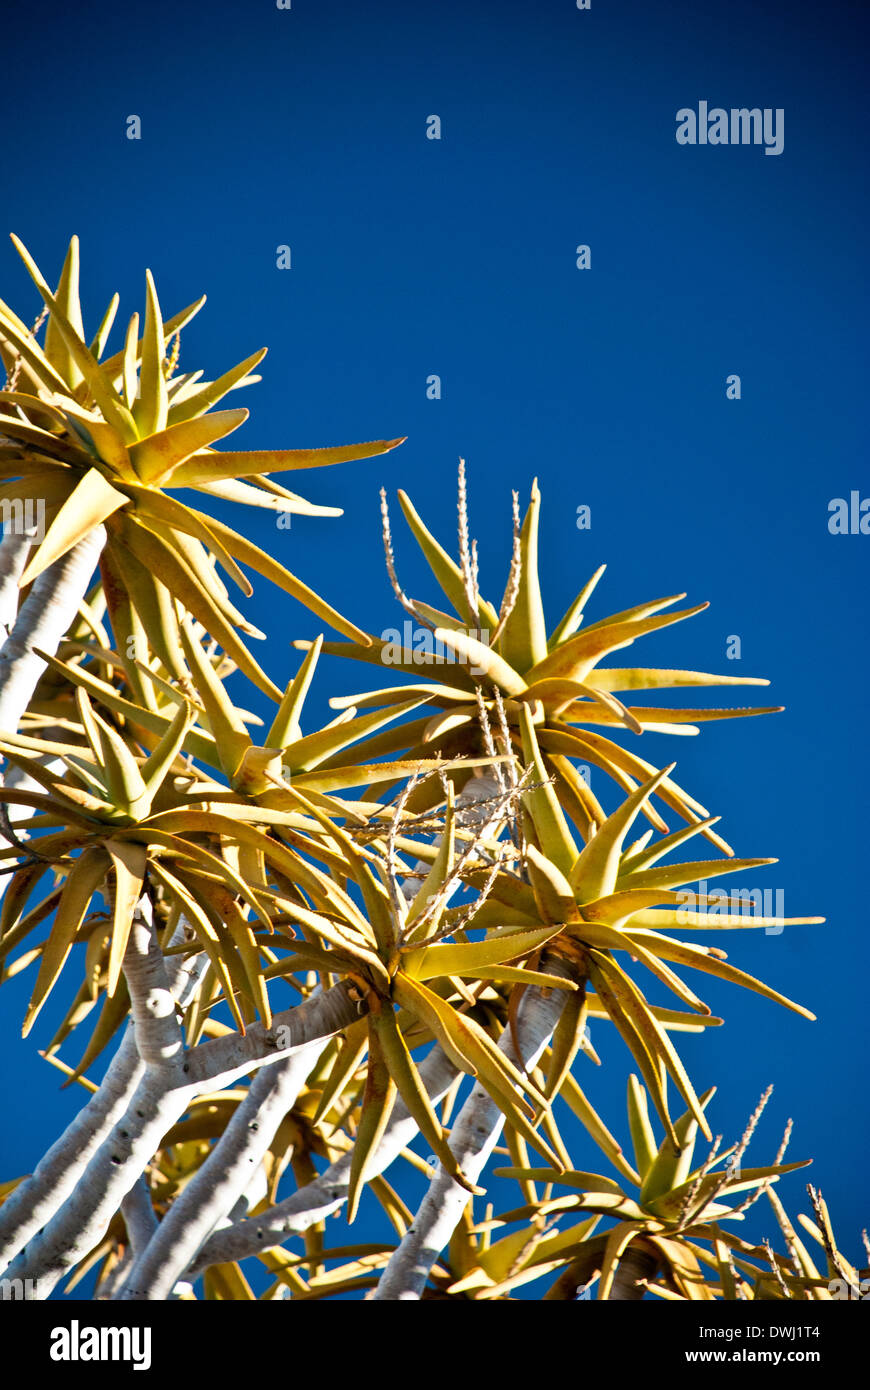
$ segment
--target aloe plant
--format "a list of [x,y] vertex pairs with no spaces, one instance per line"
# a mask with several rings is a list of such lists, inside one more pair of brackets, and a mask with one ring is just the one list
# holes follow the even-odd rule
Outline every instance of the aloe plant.
[[[706,809],[663,768],[617,742],[771,709],[679,709],[623,703],[619,693],[767,682],[692,671],[602,666],[602,660],[705,606],[666,612],[683,594],[583,624],[600,570],[554,627],[545,620],[536,565],[541,497],[536,483],[524,522],[514,499],[513,559],[499,606],[481,597],[461,469],[457,559],[431,535],[404,493],[399,502],[448,608],[409,598],[399,580],[386,498],[381,502],[388,574],[401,605],[451,655],[391,650],[238,534],[170,495],[181,486],[237,503],[324,514],[268,477],[271,472],[374,457],[402,442],[399,438],[339,449],[233,453],[211,447],[242,424],[247,411],[211,409],[230,391],[253,382],[259,351],[212,383],[178,370],[177,337],[200,303],[164,322],[150,275],[142,335],[134,313],[121,352],[104,356],[116,300],[90,343],[83,332],[75,238],[54,293],[16,242],[46,307],[44,342],[0,302],[0,349],[9,379],[0,399],[2,494],[44,501],[48,525],[43,538],[9,536],[0,552],[0,607],[9,634],[0,655],[3,869],[0,952],[5,977],[35,971],[23,1032],[41,1027],[46,999],[64,994],[70,1005],[43,1055],[90,1098],[32,1175],[0,1186],[0,1267],[39,1299],[95,1270],[101,1298],[306,1299],[354,1293],[378,1299],[505,1299],[546,1277],[544,1297],[705,1299],[831,1297],[832,1280],[858,1285],[860,1273],[839,1251],[819,1194],[809,1228],[826,1254],[820,1273],[772,1187],[800,1164],[721,1168],[748,1143],[694,1164],[697,1136],[710,1140],[710,1087],[699,1093],[679,1052],[680,1034],[721,1026],[682,972],[722,979],[813,1018],[812,1013],[703,943],[706,929],[772,926],[736,898],[714,917],[683,908],[685,886],[772,860],[736,857]],[[249,594],[241,564],[282,587],[349,641],[298,642],[300,666],[282,692],[242,640],[259,634],[230,601],[216,565]],[[632,1158],[583,1090],[583,1068],[600,1061],[585,1031],[590,1016],[614,1025],[642,1077],[628,1082]],[[320,728],[305,703],[318,662],[338,657],[398,670],[399,681],[331,700],[337,716]],[[732,1233],[730,1196],[750,1192],[771,1201],[785,1244],[780,1254]],[[380,1205],[383,1238],[368,1243],[326,1234],[325,1217],[341,1210],[352,1225],[367,1193]],[[497,1216],[490,1195],[493,1153],[509,1157],[495,1172],[520,1184],[523,1204]],[[580,1128],[618,1176],[580,1171],[571,1158]],[[403,1197],[402,1163],[429,1174],[428,1190],[415,1216]],[[580,773],[589,762],[605,771],[619,800],[608,811]],[[274,704],[267,727],[238,701],[245,680]],[[675,862],[672,854],[699,836],[717,856]],[[647,974],[675,996],[667,1007],[645,997]],[[71,1060],[60,1055],[89,1020],[94,1026]],[[108,1051],[112,1059],[101,1084],[87,1074]],[[687,1110],[673,1117],[668,1077]]]

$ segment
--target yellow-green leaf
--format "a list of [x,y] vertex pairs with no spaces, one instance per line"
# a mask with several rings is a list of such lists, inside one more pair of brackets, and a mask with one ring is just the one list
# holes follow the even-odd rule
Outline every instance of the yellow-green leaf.
[[108,963],[106,992],[110,997],[116,992],[135,911],[142,893],[144,877],[147,863],[147,854],[142,846],[110,839],[105,842],[105,847],[111,857],[114,869],[115,885],[113,907],[113,924]]
[[370,1020],[369,1035],[369,1062],[360,1118],[355,1139],[348,1182],[347,1217],[349,1225],[355,1219],[361,1194],[371,1159],[382,1137],[395,1103],[397,1087],[391,1075],[383,1054],[380,1037]]
[[675,765],[672,763],[631,794],[607,820],[582,851],[571,870],[571,882],[581,903],[605,897],[613,892],[617,879],[621,852],[626,835],[641,809],[652,794],[663,782]]
[[133,413],[140,439],[166,429],[168,414],[168,394],[163,368],[165,345],[163,322],[154,282],[150,270],[146,270],[146,310],[142,349],[138,399],[133,406]]
[[[674,1127],[679,1147],[675,1149],[669,1137],[665,1137],[651,1166],[645,1176],[640,1192],[640,1203],[646,1204],[680,1186],[685,1182],[691,1170],[698,1125],[695,1117],[689,1109],[675,1123]],[[713,1086],[700,1099],[701,1106],[706,1106],[716,1091]]]
[[538,529],[541,495],[535,479],[531,491],[531,501],[523,523],[521,535],[521,567],[516,600],[502,630],[498,644],[500,653],[512,668],[524,673],[547,656],[547,635],[538,574]]
[[179,401],[170,405],[169,414],[170,425],[200,417],[236,386],[244,384],[247,377],[266,355],[267,349],[262,348],[229,371],[223,374],[213,382],[202,385],[198,390],[186,395]]
[[483,1190],[475,1186],[464,1176],[446,1140],[441,1126],[398,1025],[391,1005],[387,1002],[371,1013],[371,1025],[380,1042],[382,1054],[409,1114],[414,1118],[423,1137],[448,1173],[469,1192],[479,1193]]
[[[87,385],[89,391],[108,423],[116,428],[125,442],[131,442],[137,434],[134,420],[115,391],[105,365],[101,366],[92,355],[48,287],[37,266],[19,239],[13,233],[12,240],[39,292],[50,311],[55,323]],[[68,395],[68,389],[64,383],[59,394]]]
[[52,521],[44,538],[22,574],[20,582],[21,587],[28,585],[56,560],[73,548],[75,544],[130,500],[125,494],[112,487],[98,469],[92,468],[79,481]]
[[433,638],[455,652],[459,661],[467,666],[472,675],[488,679],[506,694],[516,696],[525,689],[525,683],[520,675],[496,652],[486,644],[464,631],[437,627]]
[[583,682],[587,681],[599,657],[611,651],[631,645],[637,638],[692,616],[704,610],[709,604],[703,603],[692,608],[665,615],[593,625],[571,638],[533,667],[527,674],[528,684],[545,678],[562,677]]
[[645,1180],[656,1158],[657,1150],[653,1129],[649,1121],[647,1094],[633,1072],[628,1078],[628,1095],[627,1100],[629,1125],[636,1162],[641,1178]]
[[323,641],[321,633],[306,653],[296,675],[289,683],[265,740],[266,746],[283,748],[301,738],[300,716],[316,667]]
[[541,947],[562,929],[558,926],[550,926],[532,931],[512,931],[491,936],[479,942],[461,943],[440,943],[404,954],[404,969],[414,979],[423,981],[445,976],[484,972],[488,966],[523,959]]
[[[406,493],[399,489],[398,498],[407,521],[436,579],[457,613],[464,617],[466,613],[465,589],[459,568],[428,530],[422,521]],[[482,624],[494,629],[498,620],[498,615],[493,607],[482,599],[479,604],[478,613]]]
[[[72,236],[55,295],[56,301],[68,320],[72,329],[80,338],[84,338],[79,291],[79,240],[77,236]],[[45,344],[45,355],[52,364],[69,383],[72,388],[76,387],[82,378],[56,321],[50,316],[46,325]]]
[[662,959],[686,965],[742,986],[776,1002],[812,1021],[816,1019],[815,1014],[743,971],[708,953],[706,949],[670,939],[650,931],[626,932],[627,941],[636,940]]
[[539,748],[530,709],[524,702],[520,709],[520,724],[525,765],[531,769],[532,788],[523,793],[522,799],[532,818],[540,847],[544,854],[566,877],[570,875],[577,858],[577,848],[569,829],[552,781],[552,775],[546,767]]
[[354,445],[302,450],[255,451],[247,452],[202,452],[177,467],[170,476],[169,485],[173,487],[187,487],[225,478],[238,478],[280,471],[316,468],[383,455],[404,442],[406,436],[390,440],[381,440]]
[[75,861],[69,871],[57,909],[51,933],[45,948],[31,999],[27,1009],[22,1031],[23,1037],[28,1035],[44,1003],[60,974],[86,915],[93,895],[104,877],[109,861],[102,848],[86,849]]
[[209,414],[200,418],[183,420],[145,438],[131,446],[129,454],[137,475],[143,483],[153,485],[163,482],[172,470],[208,445],[224,437],[236,429],[248,418],[249,412],[244,407]]

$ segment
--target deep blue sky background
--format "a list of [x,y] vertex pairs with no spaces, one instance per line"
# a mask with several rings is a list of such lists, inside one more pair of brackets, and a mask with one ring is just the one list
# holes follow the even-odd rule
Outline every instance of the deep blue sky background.
[[[730,959],[818,1011],[814,1026],[755,996],[693,979],[727,1024],[684,1047],[697,1087],[720,1083],[711,1122],[732,1141],[768,1081],[776,1086],[754,1161],[768,1162],[788,1115],[796,1121],[791,1157],[810,1156],[848,1255],[861,1260],[860,1229],[870,1218],[863,1182],[866,1150],[866,798],[867,570],[870,537],[829,535],[828,500],[857,489],[870,495],[861,407],[865,372],[867,182],[862,17],[856,5],[603,3],[583,13],[567,0],[419,5],[338,1],[193,5],[187,0],[121,8],[100,1],[84,10],[45,7],[4,17],[2,228],[21,235],[51,280],[73,231],[83,238],[83,294],[93,327],[113,289],[122,292],[122,318],[141,305],[143,267],[154,270],[166,315],[207,290],[208,306],[182,338],[182,365],[216,374],[265,343],[264,382],[245,397],[254,414],[235,447],[303,447],[406,434],[409,442],[385,459],[299,476],[304,495],[346,508],[341,520],[298,519],[284,532],[266,515],[236,509],[232,520],[371,631],[401,619],[383,571],[377,488],[406,487],[437,534],[453,544],[456,458],[466,457],[485,591],[500,598],[509,551],[510,490],[543,488],[542,569],[546,604],[554,622],[598,563],[609,563],[591,617],[683,589],[708,612],[613,659],[770,676],[770,692],[734,691],[721,702],[786,704],[784,715],[705,727],[697,740],[645,735],[639,750],[656,763],[678,757],[678,778],[717,814],[738,854],[780,857],[754,886],[784,889],[787,914],[825,913],[828,925],[727,936]],[[29,1170],[79,1102],[34,1053],[51,1035],[51,1013],[26,1043],[17,1032],[32,974],[3,988],[0,1178]],[[704,99],[712,105],[785,108],[785,152],[676,145],[675,111]],[[247,611],[272,634],[263,660],[279,685],[296,669],[291,640],[319,630],[313,617],[260,581]],[[592,1037],[612,1065],[583,1079],[613,1129],[624,1133],[624,1054],[602,1024]],[[26,318],[37,299],[9,243],[0,246],[0,294]],[[316,698],[365,688],[365,668],[324,662]],[[406,587],[437,603],[423,586],[396,507],[397,558]],[[781,1187],[790,1207],[807,1208],[802,1173]],[[573,1155],[580,1168],[600,1163],[581,1138]],[[727,374],[741,374],[743,399],[725,400]],[[592,270],[575,269],[576,244],[592,246]],[[124,138],[128,114],[142,117],[142,141]],[[443,399],[426,400],[426,376],[441,375]],[[742,662],[725,660],[728,635],[741,636]],[[276,247],[292,246],[293,270],[276,269]],[[427,115],[443,120],[441,142],[425,139]],[[591,505],[592,531],[577,531],[576,508]],[[766,1209],[757,1233],[775,1233]]]

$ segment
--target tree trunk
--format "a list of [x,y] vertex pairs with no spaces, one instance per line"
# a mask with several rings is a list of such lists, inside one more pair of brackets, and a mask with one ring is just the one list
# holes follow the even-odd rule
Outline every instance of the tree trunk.
[[33,650],[38,647],[52,656],[76,615],[106,540],[105,528],[100,526],[95,528],[64,556],[46,569],[34,582],[0,651],[0,731],[16,732],[46,664]]
[[640,1280],[653,1280],[656,1274],[659,1262],[655,1256],[638,1244],[631,1244],[619,1261],[614,1277],[608,1301],[641,1301],[647,1292]]

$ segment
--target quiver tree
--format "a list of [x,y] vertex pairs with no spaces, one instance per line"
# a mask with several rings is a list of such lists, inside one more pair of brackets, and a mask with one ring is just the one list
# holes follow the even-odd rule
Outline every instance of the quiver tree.
[[[44,343],[0,303],[0,344],[8,380],[0,399],[2,495],[44,504],[44,535],[9,535],[0,554],[0,601],[8,636],[0,658],[4,790],[0,951],[6,973],[35,972],[24,1032],[42,1024],[45,1001],[65,992],[70,1007],[43,1054],[90,1098],[32,1174],[0,1188],[0,1258],[14,1295],[42,1298],[96,1268],[98,1298],[317,1298],[358,1289],[378,1299],[498,1298],[547,1275],[548,1298],[598,1297],[828,1298],[831,1278],[855,1285],[860,1275],[838,1250],[818,1194],[810,1227],[825,1253],[818,1271],[772,1187],[794,1164],[741,1171],[691,1163],[696,1135],[713,1140],[705,1108],[679,1054],[679,1034],[720,1024],[682,974],[713,975],[813,1017],[703,943],[706,929],[772,926],[735,899],[709,919],[705,896],[685,910],[686,885],[772,861],[736,858],[705,807],[631,745],[646,732],[695,732],[702,721],[770,711],[633,705],[634,692],[766,682],[693,672],[601,665],[641,637],[700,611],[663,599],[583,625],[600,570],[552,630],[545,619],[538,580],[539,489],[521,525],[515,494],[512,562],[499,606],[481,597],[461,468],[457,560],[429,532],[403,493],[400,503],[448,607],[409,598],[399,581],[385,496],[381,508],[388,574],[403,609],[433,642],[408,650],[355,624],[241,535],[172,495],[178,487],[272,510],[324,513],[271,479],[270,473],[381,455],[401,440],[322,450],[233,453],[212,447],[243,423],[247,411],[212,409],[229,391],[251,383],[260,351],[212,383],[178,370],[178,335],[199,304],[164,322],[150,276],[141,338],[136,314],[117,355],[104,356],[116,299],[92,341],[84,341],[75,240],[54,293],[17,242],[46,308]],[[252,588],[242,566],[288,591],[346,640],[317,637],[283,691],[247,649],[261,634],[232,603],[217,566],[246,597]],[[633,1162],[582,1090],[583,1068],[601,1060],[588,1041],[587,1019],[608,1020],[630,1049],[641,1080],[629,1083]],[[380,668],[375,689],[332,699],[337,716],[321,728],[305,708],[315,670],[323,658],[348,657]],[[769,1196],[786,1244],[780,1255],[729,1233],[743,1212],[723,1199],[748,1190]],[[361,1244],[326,1220],[341,1211],[351,1224],[366,1193],[380,1206],[383,1239]],[[490,1159],[505,1152],[523,1205],[495,1214]],[[583,1131],[618,1177],[578,1171],[570,1154]],[[405,1202],[401,1163],[425,1172],[429,1187],[415,1215]],[[272,707],[263,724],[236,699],[247,680]],[[583,772],[591,765],[608,774],[610,809],[593,793]],[[646,999],[645,974],[671,991],[667,1007]],[[672,855],[696,836],[709,857],[677,862]],[[91,1032],[70,1063],[58,1055],[88,1023]],[[687,1113],[672,1117],[668,1077]],[[111,1057],[101,1083],[87,1076]],[[647,1096],[663,1136],[654,1138]]]

